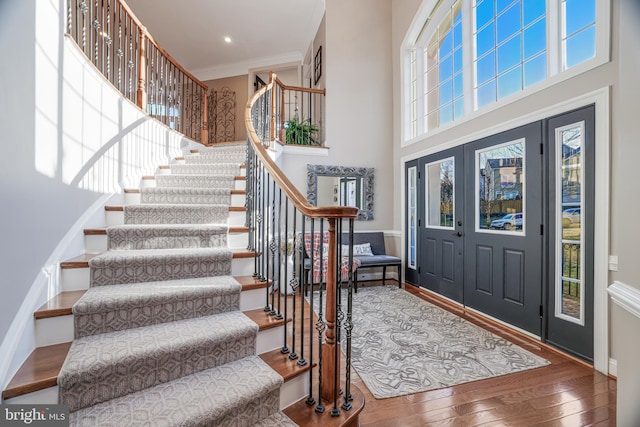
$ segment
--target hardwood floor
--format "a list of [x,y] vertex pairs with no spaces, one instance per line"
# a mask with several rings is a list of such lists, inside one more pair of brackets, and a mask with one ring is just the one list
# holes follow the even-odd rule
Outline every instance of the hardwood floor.
[[[591,367],[537,341],[469,312],[448,305],[408,284],[406,290],[426,300],[452,312],[513,342],[550,361],[548,366],[527,371],[410,395],[379,400],[373,397],[356,372],[352,372],[352,382],[364,392],[365,406],[360,416],[360,426],[365,427],[430,426],[473,426],[477,425],[494,426],[584,426],[588,425],[615,426],[616,414],[616,381],[596,371]],[[367,282],[366,286],[376,285],[376,282]],[[344,359],[341,365],[344,372]]]

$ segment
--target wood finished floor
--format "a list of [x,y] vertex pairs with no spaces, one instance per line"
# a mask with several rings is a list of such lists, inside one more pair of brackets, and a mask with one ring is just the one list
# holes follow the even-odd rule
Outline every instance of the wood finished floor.
[[[365,427],[429,426],[563,426],[616,426],[616,381],[596,371],[591,367],[564,355],[534,340],[468,312],[444,305],[408,284],[406,290],[423,298],[503,337],[550,361],[548,366],[527,371],[435,390],[387,399],[375,399],[353,369],[352,382],[364,392],[366,406],[360,416],[360,426]],[[317,371],[316,367],[313,389],[317,391]],[[308,304],[305,309],[305,318],[309,318]],[[365,286],[375,286],[378,282],[368,282]],[[295,313],[300,317],[300,303]],[[344,379],[344,356],[341,365]],[[304,328],[308,330],[308,320]],[[308,354],[308,341],[305,345]],[[317,339],[314,344],[317,348]]]

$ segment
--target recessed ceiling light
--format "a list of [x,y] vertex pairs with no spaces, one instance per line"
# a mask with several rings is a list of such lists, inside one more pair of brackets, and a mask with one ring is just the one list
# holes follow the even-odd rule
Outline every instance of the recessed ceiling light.
[[231,43],[232,39],[228,36],[226,36],[225,35],[224,40],[226,43]]

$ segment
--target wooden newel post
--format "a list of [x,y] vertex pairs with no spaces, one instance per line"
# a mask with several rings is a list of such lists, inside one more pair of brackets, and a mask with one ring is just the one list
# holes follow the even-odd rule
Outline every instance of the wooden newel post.
[[280,127],[280,141],[283,145],[287,143],[286,138],[285,119],[284,114],[285,116],[285,89],[281,87],[281,104]]
[[325,342],[322,347],[322,384],[321,397],[326,401],[333,402],[340,396],[336,396],[336,391],[340,388],[335,386],[336,372],[340,373],[340,361],[335,347],[339,345],[336,341],[337,334],[336,327],[336,260],[337,242],[335,229],[336,219],[328,219],[329,225],[328,231],[329,235],[327,262],[326,291],[326,304],[325,311],[326,321]]
[[138,84],[136,98],[136,103],[142,110],[146,112],[147,97],[146,88],[146,72],[147,68],[146,63],[146,28],[142,27],[139,27],[139,47],[138,70]]

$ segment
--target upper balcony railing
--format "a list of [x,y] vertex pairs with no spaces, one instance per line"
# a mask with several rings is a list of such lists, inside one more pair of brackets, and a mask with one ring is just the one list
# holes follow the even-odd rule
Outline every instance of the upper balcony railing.
[[123,0],[67,0],[67,31],[87,57],[108,80],[127,98],[136,104],[148,114],[173,129],[196,141],[207,143],[206,91],[207,87],[175,61],[152,37]]

